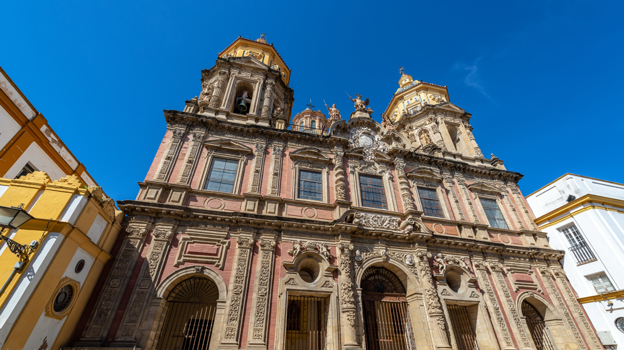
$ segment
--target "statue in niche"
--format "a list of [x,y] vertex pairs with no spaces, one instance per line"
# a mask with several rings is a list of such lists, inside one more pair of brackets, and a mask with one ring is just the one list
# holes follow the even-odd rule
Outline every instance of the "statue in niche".
[[251,103],[251,99],[247,90],[244,90],[241,95],[241,96],[237,97],[236,100],[235,112],[241,114],[245,115],[248,113],[250,104]]
[[395,129],[395,127],[392,123],[389,117],[388,117],[384,114],[382,114],[382,123],[381,123],[384,128],[389,131]]
[[341,119],[341,116],[339,110],[336,108],[336,104],[333,104],[331,108],[326,105],[328,104],[325,104],[325,105],[328,110],[330,117],[330,124]]
[[274,117],[278,117],[282,115],[283,109],[282,105],[280,104],[274,107],[272,115]]
[[420,135],[420,140],[422,144],[422,146],[425,146],[431,143],[432,142],[430,137],[428,133],[426,131],[422,131]]

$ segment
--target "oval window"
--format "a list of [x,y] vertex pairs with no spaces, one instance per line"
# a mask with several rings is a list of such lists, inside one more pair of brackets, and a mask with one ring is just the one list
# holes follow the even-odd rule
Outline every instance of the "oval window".
[[64,311],[70,304],[73,298],[74,288],[70,285],[64,285],[59,291],[54,301],[53,310],[58,313]]

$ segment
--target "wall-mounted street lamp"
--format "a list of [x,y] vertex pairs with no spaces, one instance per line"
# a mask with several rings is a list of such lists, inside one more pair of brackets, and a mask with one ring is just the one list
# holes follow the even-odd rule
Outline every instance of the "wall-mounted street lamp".
[[9,283],[17,272],[27,263],[29,254],[36,249],[38,245],[38,241],[33,241],[30,245],[20,244],[14,241],[8,237],[3,235],[5,229],[9,230],[18,228],[23,224],[33,218],[30,214],[25,211],[22,204],[18,207],[8,207],[0,206],[0,227],[3,227],[0,231],[0,238],[6,242],[7,246],[11,252],[17,255],[20,260],[15,265],[13,271],[0,290],[0,295],[2,295]]

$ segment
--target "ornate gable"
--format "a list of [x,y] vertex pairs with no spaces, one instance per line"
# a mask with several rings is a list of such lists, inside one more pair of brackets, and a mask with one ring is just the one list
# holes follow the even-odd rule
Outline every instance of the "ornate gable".
[[234,141],[222,139],[215,139],[213,140],[208,140],[204,142],[205,147],[214,149],[219,150],[232,152],[237,153],[243,153],[250,154],[252,153],[252,149],[240,143]]

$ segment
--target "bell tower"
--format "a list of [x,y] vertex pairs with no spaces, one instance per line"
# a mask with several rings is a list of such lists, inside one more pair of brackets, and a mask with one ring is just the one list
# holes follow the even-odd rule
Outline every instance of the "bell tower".
[[239,37],[219,54],[215,64],[212,68],[203,70],[201,79],[202,89],[199,97],[186,101],[185,112],[202,114],[226,121],[250,125],[268,126],[280,129],[286,128],[290,119],[294,100],[293,96],[294,92],[288,85],[290,79],[291,71],[272,44],[268,44],[264,32],[256,41]]

